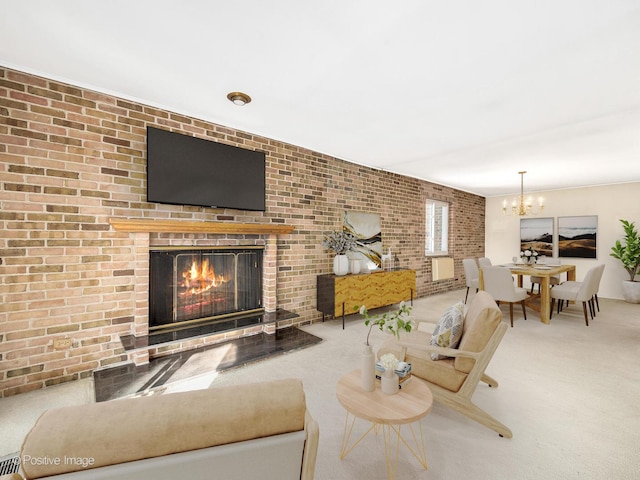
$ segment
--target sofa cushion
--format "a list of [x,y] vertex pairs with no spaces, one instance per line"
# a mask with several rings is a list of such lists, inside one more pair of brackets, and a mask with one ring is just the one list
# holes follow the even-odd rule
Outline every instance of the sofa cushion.
[[[146,397],[115,400],[99,403],[47,410],[39,419],[24,440],[20,456],[52,459],[44,464],[24,464],[23,469],[29,479],[166,455],[297,431],[304,429],[306,406],[301,380],[293,379],[274,381]],[[54,460],[72,458],[90,459],[91,465]]]
[[[430,340],[430,345],[448,348],[457,348],[463,332],[464,312],[464,302],[458,302],[445,311],[443,315],[437,323]],[[431,353],[432,360],[440,360],[448,358],[447,356],[435,353]]]
[[[470,305],[466,314],[463,327],[463,334],[458,349],[473,352],[478,352],[482,351],[498,326],[502,320],[502,314],[491,295],[484,291],[480,291],[476,295]],[[456,370],[466,373],[469,373],[475,364],[475,360],[470,358],[456,357],[454,363]]]

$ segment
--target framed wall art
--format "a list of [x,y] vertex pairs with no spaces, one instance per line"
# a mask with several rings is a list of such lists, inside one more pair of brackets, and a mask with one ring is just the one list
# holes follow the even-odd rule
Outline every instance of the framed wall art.
[[357,245],[356,250],[348,254],[350,259],[359,259],[365,261],[369,270],[374,270],[382,267],[382,241],[380,217],[378,214],[374,214],[358,212],[346,211],[343,214],[343,229],[355,235],[357,239]]
[[597,258],[597,215],[589,216],[574,216],[558,217],[558,249],[560,257],[585,258]]
[[520,251],[529,248],[536,250],[540,255],[544,255],[549,257],[553,256],[553,236],[554,222],[552,217],[544,218],[522,218],[520,221]]

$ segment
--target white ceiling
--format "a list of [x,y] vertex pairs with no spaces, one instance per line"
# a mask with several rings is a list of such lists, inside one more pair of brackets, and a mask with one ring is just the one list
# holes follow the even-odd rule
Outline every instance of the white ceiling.
[[[640,0],[358,0],[325,0],[310,2],[295,0],[0,0],[0,65],[56,79],[298,145],[353,162],[428,180],[486,196],[511,194],[520,190],[519,170],[526,170],[525,192],[640,180]],[[244,107],[234,106],[225,95],[236,90],[248,93],[254,100]]]

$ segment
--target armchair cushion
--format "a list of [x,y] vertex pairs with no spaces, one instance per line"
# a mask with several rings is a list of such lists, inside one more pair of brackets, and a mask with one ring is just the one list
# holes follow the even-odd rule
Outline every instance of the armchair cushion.
[[[386,353],[393,353],[401,360],[411,364],[411,373],[417,377],[442,386],[442,387],[454,392],[458,391],[468,374],[457,371],[454,367],[454,359],[447,357],[443,360],[433,361],[429,352],[423,349],[408,347],[406,349],[393,337],[388,340],[377,352],[378,358]],[[418,330],[414,330],[409,333],[402,335],[402,343],[406,342],[410,344],[423,345],[426,347],[429,343],[431,337],[430,333]]]
[[[457,348],[463,333],[464,313],[464,306],[463,302],[459,302],[447,309],[438,322],[434,330],[430,341],[430,345],[448,348]],[[450,357],[435,353],[431,353],[432,360],[442,360]]]
[[[485,346],[502,320],[502,315],[493,298],[485,292],[479,292],[467,311],[463,327],[463,335],[458,348],[462,350],[473,352],[480,352]],[[469,373],[475,364],[475,360],[471,358],[456,357],[454,363],[456,370],[467,373]]]

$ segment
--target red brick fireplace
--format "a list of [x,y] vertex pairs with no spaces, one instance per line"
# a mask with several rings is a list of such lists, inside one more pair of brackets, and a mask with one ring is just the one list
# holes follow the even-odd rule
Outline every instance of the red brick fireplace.
[[149,315],[149,265],[150,251],[160,247],[181,247],[186,249],[194,247],[259,247],[263,248],[262,261],[262,304],[266,315],[275,314],[277,305],[276,289],[277,267],[277,235],[291,233],[294,228],[281,224],[245,224],[230,222],[210,222],[112,218],[108,221],[117,232],[128,232],[135,247],[134,276],[136,304],[133,326],[133,337],[140,342],[128,351],[128,357],[138,365],[147,362],[151,359],[227,340],[251,335],[263,332],[274,333],[277,325],[272,322],[212,335],[181,339],[159,345],[148,345],[145,340],[150,336]]

